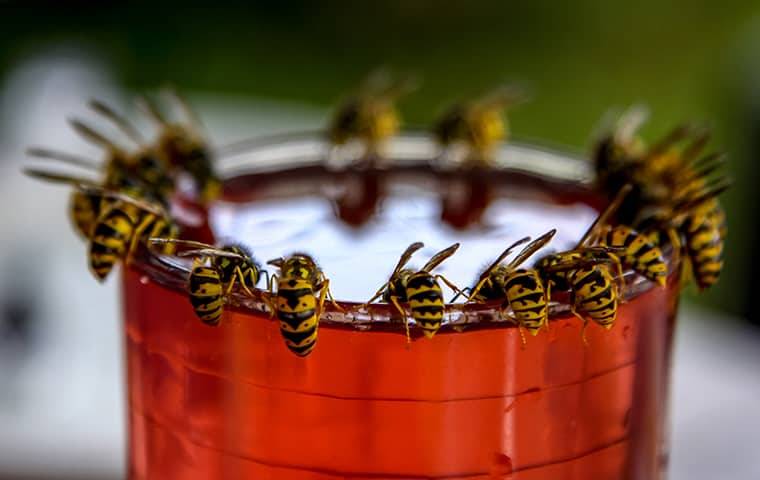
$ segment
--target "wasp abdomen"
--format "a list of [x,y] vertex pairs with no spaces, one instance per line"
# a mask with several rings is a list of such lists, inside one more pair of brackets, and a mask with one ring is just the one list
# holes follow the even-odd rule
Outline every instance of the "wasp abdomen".
[[283,279],[280,283],[277,295],[277,316],[280,323],[280,330],[288,349],[299,356],[306,356],[312,351],[316,343],[318,331],[318,319],[316,311],[317,303],[312,287],[304,280],[292,280]]
[[189,281],[190,300],[196,314],[203,323],[212,326],[218,325],[221,319],[223,308],[222,284],[218,272],[213,268],[202,266],[197,266],[192,269]]
[[723,241],[721,237],[720,226],[714,221],[714,217],[701,217],[701,224],[696,217],[690,217],[686,225],[686,248],[692,266],[693,274],[699,288],[703,290],[711,286],[717,282],[723,266]]
[[443,294],[440,286],[434,276],[426,272],[420,272],[409,278],[406,289],[412,316],[412,317],[422,330],[425,337],[430,338],[434,336],[440,328],[444,311],[444,305]]
[[660,249],[650,239],[629,227],[620,225],[610,230],[607,234],[605,240],[608,246],[613,247],[624,248],[622,259],[623,263],[632,268],[638,273],[648,279],[661,285],[665,284],[667,273],[667,265]]
[[104,280],[108,275],[117,261],[125,255],[129,241],[134,231],[133,219],[125,212],[117,208],[113,208],[100,219],[93,229],[89,253],[90,267],[96,277],[100,280]]
[[536,335],[546,320],[548,312],[546,292],[537,272],[524,270],[517,272],[509,277],[505,284],[505,292],[514,315],[518,322],[529,331],[532,335]]
[[613,326],[617,313],[617,294],[612,277],[606,267],[596,266],[575,271],[573,275],[573,292],[575,296],[575,305],[597,323],[608,329]]

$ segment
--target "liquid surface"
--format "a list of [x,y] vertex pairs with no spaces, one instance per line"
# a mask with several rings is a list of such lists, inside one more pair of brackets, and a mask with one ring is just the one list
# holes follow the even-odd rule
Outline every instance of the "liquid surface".
[[481,225],[465,230],[457,230],[440,221],[441,202],[438,196],[417,194],[386,199],[376,214],[360,229],[345,226],[336,220],[332,205],[322,197],[305,197],[264,201],[249,204],[223,203],[216,205],[210,212],[210,224],[220,241],[238,241],[248,246],[261,263],[297,251],[303,251],[313,256],[330,279],[333,292],[337,298],[355,301],[365,301],[387,280],[402,252],[413,242],[422,241],[426,247],[417,252],[408,265],[420,268],[433,254],[456,242],[461,242],[460,250],[435,270],[461,286],[469,286],[485,266],[489,264],[511,243],[525,236],[537,237],[555,227],[558,232],[552,242],[524,265],[529,266],[545,252],[571,249],[597,215],[596,211],[586,203],[577,202],[566,205],[554,205],[534,199],[497,198],[483,214]]

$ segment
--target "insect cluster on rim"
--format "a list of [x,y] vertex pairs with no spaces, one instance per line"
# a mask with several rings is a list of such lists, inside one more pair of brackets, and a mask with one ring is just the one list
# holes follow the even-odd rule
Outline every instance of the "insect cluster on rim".
[[[528,236],[509,245],[465,290],[434,270],[459,250],[458,242],[434,254],[421,269],[406,266],[423,244],[415,241],[405,249],[388,278],[371,299],[355,308],[362,311],[378,299],[390,305],[395,318],[403,323],[407,341],[411,341],[410,319],[427,340],[436,337],[454,300],[465,294],[467,303],[500,301],[499,315],[515,323],[525,345],[524,329],[534,336],[548,327],[552,292],[568,290],[570,311],[583,322],[582,339],[589,323],[612,329],[627,289],[631,271],[660,287],[666,287],[671,266],[680,262],[702,290],[711,286],[720,278],[727,218],[717,198],[731,183],[720,171],[725,157],[704,152],[710,138],[708,130],[681,125],[649,145],[637,133],[646,116],[642,109],[631,109],[598,141],[593,156],[597,188],[611,200],[573,248],[544,255],[530,268],[521,266],[554,238],[554,228],[532,241]],[[93,178],[35,168],[25,170],[32,177],[73,187],[69,212],[75,229],[88,243],[88,263],[97,280],[105,280],[118,262],[130,265],[143,246],[161,254],[191,258],[186,287],[191,308],[204,325],[221,325],[226,305],[239,293],[262,300],[278,323],[285,348],[304,358],[316,347],[320,320],[328,299],[335,310],[346,312],[333,298],[328,277],[310,254],[295,253],[268,261],[278,272],[264,271],[244,245],[232,243],[217,245],[195,241],[190,226],[171,216],[182,176],[192,179],[197,201],[207,205],[221,193],[221,182],[214,164],[214,154],[203,134],[200,120],[181,96],[172,91],[173,103],[184,112],[184,120],[170,119],[154,102],[141,97],[139,104],[157,128],[156,137],[149,141],[129,120],[102,101],[92,100],[88,107],[130,142],[129,148],[79,118],[69,121],[75,132],[104,151],[102,163],[55,150],[30,148],[30,156],[91,171]],[[509,134],[503,110],[525,98],[521,90],[503,86],[475,100],[454,105],[441,116],[431,131],[438,150],[426,163],[432,167],[447,156],[460,156],[461,173],[482,173],[469,192],[479,201],[443,203],[441,218],[451,225],[463,228],[479,218],[491,199],[490,169],[495,168],[497,149]],[[353,165],[352,175],[372,174],[371,181],[357,183],[368,187],[370,199],[360,196],[359,206],[373,210],[382,191],[382,165],[361,160],[380,158],[388,140],[399,132],[400,116],[394,102],[415,86],[409,77],[394,78],[383,71],[369,77],[357,92],[343,103],[319,135],[328,139],[331,154],[348,144],[361,143],[364,153]],[[442,284],[457,294],[447,305]],[[351,211],[350,202],[336,202],[343,213]],[[526,244],[510,262],[506,259],[522,244]],[[261,276],[266,277],[266,286],[256,292]],[[361,225],[366,217],[347,215]],[[459,170],[447,178],[456,183]],[[671,247],[670,264],[665,258]]]

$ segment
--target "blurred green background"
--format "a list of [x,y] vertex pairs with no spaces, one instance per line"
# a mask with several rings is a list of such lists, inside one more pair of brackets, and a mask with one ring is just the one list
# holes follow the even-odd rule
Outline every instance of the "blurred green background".
[[588,153],[598,121],[610,108],[645,102],[653,115],[644,132],[651,139],[684,119],[708,122],[715,128],[714,148],[727,151],[736,187],[724,196],[730,229],[724,278],[718,286],[696,300],[756,320],[750,277],[760,261],[753,248],[758,226],[753,212],[760,198],[754,165],[760,149],[760,1],[600,2],[585,0],[563,4],[546,0],[519,3],[502,1],[459,2],[408,0],[400,2],[269,2],[261,5],[214,2],[214,9],[187,2],[175,5],[133,2],[128,5],[112,2],[0,3],[0,83],[24,60],[52,48],[83,50],[104,62],[124,89],[139,91],[172,82],[183,90],[229,93],[328,107],[378,64],[421,75],[424,87],[401,104],[407,121],[414,124],[429,122],[446,103],[505,81],[517,81],[530,88],[534,100],[510,114],[515,137],[537,139]]

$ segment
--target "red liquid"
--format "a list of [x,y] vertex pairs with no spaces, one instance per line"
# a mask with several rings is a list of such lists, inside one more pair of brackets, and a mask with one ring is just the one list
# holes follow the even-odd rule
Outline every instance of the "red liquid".
[[419,338],[408,347],[400,331],[364,331],[328,325],[321,326],[318,346],[308,358],[297,358],[285,348],[274,320],[228,310],[219,328],[206,327],[196,319],[185,296],[165,288],[130,270],[124,276],[129,394],[129,479],[388,479],[411,478],[481,479],[658,479],[665,464],[664,430],[670,353],[678,279],[671,278],[667,289],[652,289],[620,307],[617,324],[609,332],[591,324],[587,331],[589,348],[580,343],[580,322],[572,316],[552,320],[549,332],[530,337],[524,349],[516,328],[503,326],[465,330],[461,333],[443,330],[431,340]]

